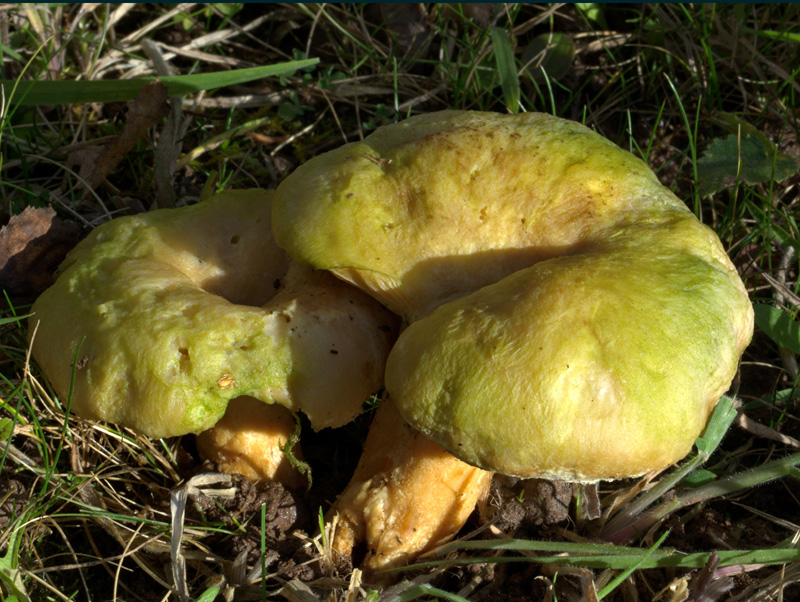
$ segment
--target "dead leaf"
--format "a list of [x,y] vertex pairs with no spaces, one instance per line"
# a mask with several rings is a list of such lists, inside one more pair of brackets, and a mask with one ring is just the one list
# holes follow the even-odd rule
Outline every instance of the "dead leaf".
[[580,484],[579,489],[582,495],[581,499],[584,515],[587,520],[593,520],[601,516],[601,504],[599,498],[598,491],[596,483]]
[[182,140],[191,122],[184,119],[180,99],[173,97],[170,101],[170,110],[165,124],[160,132],[156,149],[156,157],[155,198],[152,208],[175,207],[175,201],[173,189],[174,177],[177,161],[182,145]]
[[286,141],[288,138],[288,136],[273,136],[261,134],[254,132],[250,132],[245,135],[249,138],[259,144],[270,145],[277,144]]
[[741,428],[755,435],[795,447],[800,447],[800,441],[794,438],[779,432],[750,418],[743,413],[740,412],[735,420],[737,425]]
[[149,129],[164,118],[168,109],[166,87],[159,81],[155,81],[142,87],[137,98],[129,102],[125,125],[113,139],[103,146],[84,149],[76,152],[72,160],[80,166],[79,174],[83,181],[92,189],[96,189],[133,147],[139,139],[145,135]]
[[38,208],[28,207],[21,213],[12,217],[7,225],[0,229],[0,287],[13,299],[22,299],[35,298],[53,283],[53,274],[68,252],[77,244],[80,233],[80,227],[77,223],[63,221],[55,215],[53,208]]

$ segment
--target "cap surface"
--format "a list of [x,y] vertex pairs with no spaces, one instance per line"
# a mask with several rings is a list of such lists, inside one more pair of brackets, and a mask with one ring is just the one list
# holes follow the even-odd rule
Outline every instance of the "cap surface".
[[540,113],[509,115],[481,112],[446,111],[413,117],[378,129],[361,142],[346,145],[312,159],[290,174],[276,191],[273,226],[276,239],[296,261],[329,270],[369,292],[388,307],[413,322],[444,302],[475,290],[543,259],[573,253],[596,241],[602,240],[633,212],[672,210],[689,213],[685,205],[663,186],[643,162],[582,125]]
[[704,427],[715,403],[730,385],[741,352],[752,334],[752,314],[746,293],[732,270],[667,243],[674,237],[702,249],[710,231],[693,219],[680,218],[643,231],[636,228],[590,252],[546,260],[439,308],[403,332],[389,357],[386,375],[386,390],[409,423],[467,462],[489,470],[517,476],[589,481],[635,476],[667,467],[685,456]]
[[389,357],[386,375],[387,392],[409,423],[464,460],[487,469],[525,477],[540,476],[585,481],[636,475],[665,467],[684,456],[702,430],[713,407],[732,381],[740,354],[752,336],[753,316],[747,293],[717,236],[661,183],[645,163],[584,126],[544,114],[505,115],[476,112],[442,112],[415,117],[379,129],[365,139],[312,159],[289,176],[277,191],[273,225],[278,242],[298,261],[330,270],[367,291],[410,322]]
[[[34,356],[61,399],[77,415],[119,423],[156,438],[202,431],[217,423],[231,398],[246,395],[306,412],[315,428],[340,425],[355,417],[368,394],[381,385],[384,360],[392,340],[393,317],[365,294],[328,275],[297,267],[290,271],[290,260],[270,237],[271,193],[263,190],[227,191],[196,205],[119,218],[95,229],[63,262],[56,283],[36,300],[28,326]],[[323,402],[307,384],[312,370],[329,386]],[[287,288],[297,288],[300,280],[307,284],[300,295],[285,293]]]

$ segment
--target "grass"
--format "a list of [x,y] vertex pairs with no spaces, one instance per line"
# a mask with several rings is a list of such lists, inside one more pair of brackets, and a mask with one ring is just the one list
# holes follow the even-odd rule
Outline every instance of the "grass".
[[[125,429],[72,417],[67,400],[57,398],[27,353],[25,316],[33,298],[6,294],[0,326],[0,600],[211,600],[216,599],[359,600],[683,600],[790,600],[800,595],[800,501],[797,488],[800,423],[798,379],[798,176],[790,170],[774,180],[784,156],[798,158],[798,10],[795,5],[434,5],[387,8],[376,5],[72,5],[0,6],[0,80],[48,82],[27,97],[45,104],[11,104],[12,93],[4,83],[0,121],[0,174],[3,223],[27,207],[53,207],[58,215],[87,229],[118,215],[152,208],[160,178],[171,193],[158,204],[187,204],[213,188],[273,186],[302,161],[409,115],[448,108],[505,111],[543,111],[585,123],[646,160],[663,181],[721,236],[763,316],[732,391],[740,413],[729,429],[732,413],[685,465],[651,481],[602,483],[599,493],[604,514],[591,520],[572,507],[570,522],[528,530],[527,537],[493,539],[491,526],[472,521],[479,534],[442,547],[395,587],[378,591],[328,565],[324,578],[306,584],[283,565],[265,543],[266,505],[242,510],[229,500],[250,490],[240,482],[199,483],[191,479],[199,469],[189,439],[151,441]],[[118,133],[125,123],[124,104],[99,96],[68,105],[75,80],[88,82],[77,93],[93,96],[92,81],[113,81],[115,90],[152,76],[201,78],[204,90],[169,90],[183,95],[166,121],[159,120],[97,187],[88,187],[75,161],[78,151]],[[254,82],[230,84],[231,72],[308,59],[319,63]],[[756,136],[770,173],[750,177],[740,166],[742,135]],[[720,165],[722,186],[708,193],[708,148],[731,135],[735,143]],[[352,465],[365,426],[349,431],[350,444],[335,448],[339,486]],[[327,543],[308,522],[306,542],[324,551]],[[312,514],[336,492],[311,493]],[[557,36],[567,35],[574,47],[550,45]],[[164,152],[171,142],[181,150],[175,158]]]

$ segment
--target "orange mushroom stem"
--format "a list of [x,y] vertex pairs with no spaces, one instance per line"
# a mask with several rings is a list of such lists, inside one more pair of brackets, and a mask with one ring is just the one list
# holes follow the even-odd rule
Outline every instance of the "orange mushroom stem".
[[[214,427],[197,435],[197,446],[201,456],[215,464],[218,470],[229,474],[239,473],[253,481],[278,481],[289,489],[296,491],[306,486],[307,478],[298,469],[284,450],[295,432],[296,422],[291,412],[283,406],[276,404],[267,404],[253,397],[243,396],[229,401],[225,415]],[[301,446],[297,442],[290,451],[295,460],[303,461]]]
[[479,500],[487,495],[493,473],[469,465],[458,459],[426,436],[408,426],[389,398],[385,398],[377,411],[365,442],[363,454],[349,484],[328,513],[329,520],[338,513],[338,522],[333,541],[333,549],[337,561],[353,562],[353,549],[359,542],[366,541],[367,553],[360,567],[372,581],[389,581],[388,577],[376,575],[378,571],[399,567],[452,538],[463,526]]

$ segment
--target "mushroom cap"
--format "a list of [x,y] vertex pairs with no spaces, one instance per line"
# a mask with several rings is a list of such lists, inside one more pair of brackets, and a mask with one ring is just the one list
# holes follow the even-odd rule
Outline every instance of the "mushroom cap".
[[488,470],[521,477],[543,477],[586,482],[635,476],[670,466],[685,456],[702,431],[717,400],[727,390],[752,331],[752,308],[735,271],[670,243],[674,239],[699,249],[709,244],[709,230],[692,218],[677,218],[654,227],[629,229],[624,235],[586,252],[543,261],[441,307],[404,330],[388,358],[385,388],[407,421],[461,459]]
[[154,438],[201,432],[220,420],[230,399],[245,395],[305,412],[315,429],[342,425],[356,416],[367,396],[381,385],[385,358],[392,343],[395,318],[370,297],[329,275],[293,264],[271,237],[271,191],[226,191],[195,205],[118,218],[98,227],[69,254],[54,285],[38,298],[32,309],[29,332],[33,355],[63,402],[80,416],[123,424]]
[[552,477],[584,481],[634,476],[665,467],[683,457],[700,434],[716,401],[731,383],[741,353],[753,334],[753,312],[745,289],[717,236],[662,184],[645,163],[582,125],[543,114],[505,115],[475,112],[442,112],[415,117],[379,129],[364,140],[314,158],[290,175],[277,190],[273,216],[276,239],[295,260],[329,270],[367,291],[412,323],[400,336],[387,364],[386,389],[404,418],[458,457],[485,469],[523,477]]
[[[540,113],[509,115],[481,112],[445,111],[413,117],[378,129],[363,141],[349,144],[311,159],[288,176],[276,191],[273,225],[276,240],[298,262],[329,270],[369,292],[390,309],[414,322],[442,303],[475,290],[544,259],[574,253],[605,238],[633,215],[667,211],[689,212],[685,205],[660,183],[645,163],[582,125]],[[358,236],[352,235],[357,223]]]

